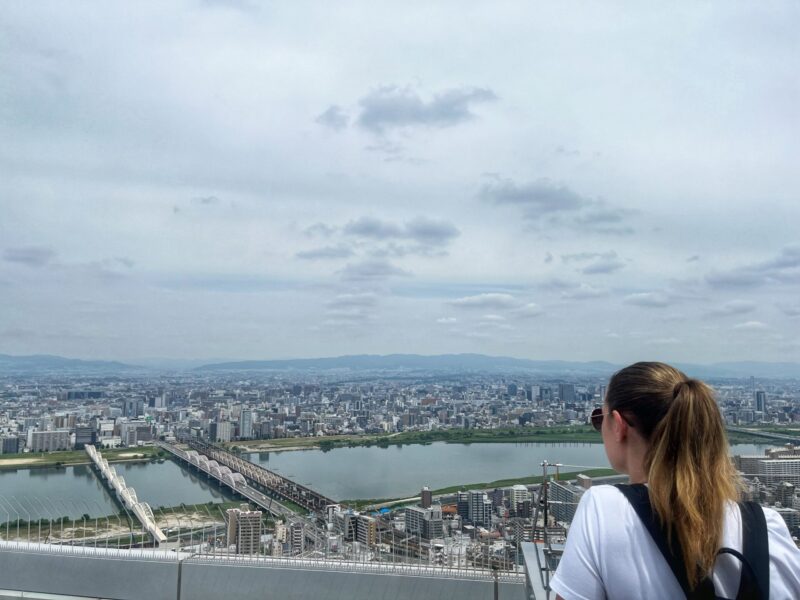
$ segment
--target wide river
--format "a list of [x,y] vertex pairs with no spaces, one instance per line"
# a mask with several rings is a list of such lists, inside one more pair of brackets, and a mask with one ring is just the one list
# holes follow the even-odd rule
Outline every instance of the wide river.
[[[480,483],[539,474],[542,460],[563,464],[563,472],[609,466],[602,444],[513,444],[509,443],[453,444],[438,442],[429,445],[341,448],[325,452],[318,450],[290,451],[245,455],[251,460],[335,499],[388,498],[416,495],[424,484],[434,489],[454,485]],[[30,518],[90,515],[99,516],[117,512],[113,499],[88,465],[62,468],[21,469],[14,471],[0,471],[0,524],[6,520],[6,515],[19,515],[24,519]],[[141,499],[155,508],[228,500],[231,496],[206,479],[169,460],[161,463],[119,463],[114,466]],[[762,454],[767,446],[745,444],[732,446],[732,454]]]

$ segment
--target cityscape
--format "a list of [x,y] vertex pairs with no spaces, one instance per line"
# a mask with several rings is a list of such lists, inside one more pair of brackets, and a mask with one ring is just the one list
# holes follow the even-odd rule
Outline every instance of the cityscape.
[[671,599],[701,590],[716,597],[800,598],[800,168],[800,88],[797,84],[800,8],[796,2],[746,3],[423,2],[200,0],[110,2],[0,1],[0,573],[0,600],[256,600],[420,600]]
[[[462,373],[382,371],[326,372],[225,371],[202,370],[144,375],[55,373],[5,375],[0,388],[0,469],[60,470],[87,463],[121,512],[133,518],[138,533],[123,544],[131,547],[152,546],[205,553],[349,561],[426,564],[459,569],[492,567],[512,572],[520,569],[522,542],[564,541],[581,494],[592,485],[627,481],[627,477],[614,474],[603,458],[599,435],[586,426],[590,412],[602,403],[608,376],[583,374],[539,376],[523,373]],[[742,377],[713,382],[734,449],[745,443],[762,450],[733,456],[747,486],[746,496],[778,511],[797,540],[800,536],[800,385],[797,380]],[[529,461],[513,480],[470,488],[476,476],[467,464],[451,472],[442,490],[432,489],[430,481],[415,478],[414,464],[386,464],[406,484],[398,498],[327,497],[310,474],[277,473],[261,456],[319,455],[331,465],[348,460],[347,471],[358,472],[359,464],[345,454],[350,447],[385,455],[390,447],[435,444],[506,447],[509,454],[524,455],[531,446],[547,447],[544,461]],[[123,464],[140,461],[153,471],[167,459],[225,494],[200,509],[185,510],[187,499],[174,502],[174,507],[155,505],[145,489],[133,490],[120,474]],[[73,538],[75,528],[64,527],[61,514],[40,517],[53,541],[78,544],[122,543],[116,530],[89,532],[85,522],[81,539]],[[38,520],[34,532],[10,499],[16,491],[3,485],[6,515],[15,517],[0,524],[0,536],[12,541],[42,534]],[[559,463],[564,445],[590,448],[596,457],[581,469]],[[91,514],[90,524],[110,515]],[[56,492],[43,487],[39,494]]]

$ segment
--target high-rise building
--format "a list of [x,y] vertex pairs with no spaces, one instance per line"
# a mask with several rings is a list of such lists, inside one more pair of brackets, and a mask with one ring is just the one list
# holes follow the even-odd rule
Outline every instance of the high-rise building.
[[96,432],[94,428],[89,426],[80,426],[75,428],[75,449],[84,449],[86,445],[93,445],[96,441]]
[[209,424],[209,436],[212,442],[230,442],[232,438],[233,424],[228,421],[220,421]]
[[377,524],[376,519],[367,515],[359,515],[357,519],[357,538],[358,542],[370,547],[375,545],[377,540]]
[[559,384],[559,399],[561,403],[574,403],[576,398],[575,393],[575,386],[572,384]]
[[543,405],[549,405],[552,401],[552,389],[548,387],[540,387],[540,400]]
[[766,393],[761,390],[755,392],[755,408],[757,412],[767,413],[767,408]]
[[792,458],[790,459],[763,459],[758,461],[758,478],[765,484],[773,486],[785,481],[790,483],[796,486],[800,486],[800,458]]
[[303,553],[305,548],[304,524],[298,521],[291,524],[289,535],[292,555],[298,555]]
[[551,481],[548,485],[548,493],[551,504],[551,511],[556,520],[561,522],[570,523],[574,516],[579,501],[581,497],[586,490],[584,487],[564,481]]
[[457,513],[462,521],[469,520],[469,492],[465,491],[459,491],[457,494]]
[[516,384],[512,383],[507,385],[507,391],[508,395],[512,398],[516,397],[518,392],[518,387]]
[[515,506],[518,504],[530,499],[530,493],[525,485],[517,484],[512,487],[510,495],[510,505]]
[[253,436],[253,414],[251,409],[242,409],[240,416],[240,432],[239,437],[242,439],[251,439]]
[[422,508],[429,508],[432,503],[432,493],[428,486],[424,486],[421,491],[421,500],[420,504]]
[[126,398],[123,403],[123,416],[130,419],[136,419],[144,414],[144,398]]
[[15,454],[19,452],[19,438],[15,436],[2,438],[2,445],[0,448],[0,452],[3,454]]
[[240,509],[230,509],[226,510],[228,523],[227,532],[227,545],[231,546],[235,545],[237,554],[259,554],[262,519],[262,511],[250,511],[247,505],[243,504]]
[[68,450],[72,448],[71,436],[69,430],[63,429],[64,430],[46,431],[39,431],[29,430],[27,444],[32,452],[47,452],[61,450]]
[[443,538],[443,523],[441,505],[437,504],[427,508],[424,508],[415,506],[406,508],[405,517],[405,532],[415,535],[419,535],[426,539]]
[[468,492],[469,502],[469,513],[468,517],[471,522],[476,525],[482,525],[487,526],[491,523],[492,503],[485,492],[471,490]]

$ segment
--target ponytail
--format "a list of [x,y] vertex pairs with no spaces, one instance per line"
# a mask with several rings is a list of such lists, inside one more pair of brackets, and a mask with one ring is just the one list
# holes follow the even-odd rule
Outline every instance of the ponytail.
[[687,378],[682,372],[662,363],[638,363],[615,374],[609,385],[607,400],[609,409],[625,412],[641,435],[650,442],[644,465],[648,478],[650,500],[655,513],[663,524],[667,524],[668,542],[672,544],[672,532],[676,534],[681,547],[689,584],[692,588],[712,570],[722,538],[724,515],[728,501],[739,499],[738,475],[731,461],[724,423],[711,388],[701,381]]

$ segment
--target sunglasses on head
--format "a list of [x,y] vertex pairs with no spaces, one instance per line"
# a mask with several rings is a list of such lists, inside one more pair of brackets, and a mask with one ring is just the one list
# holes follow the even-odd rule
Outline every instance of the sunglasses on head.
[[[589,418],[591,424],[597,431],[601,431],[604,417],[612,413],[603,413],[603,408],[595,408],[592,412]],[[620,413],[621,418],[628,426],[632,426],[632,424]]]

